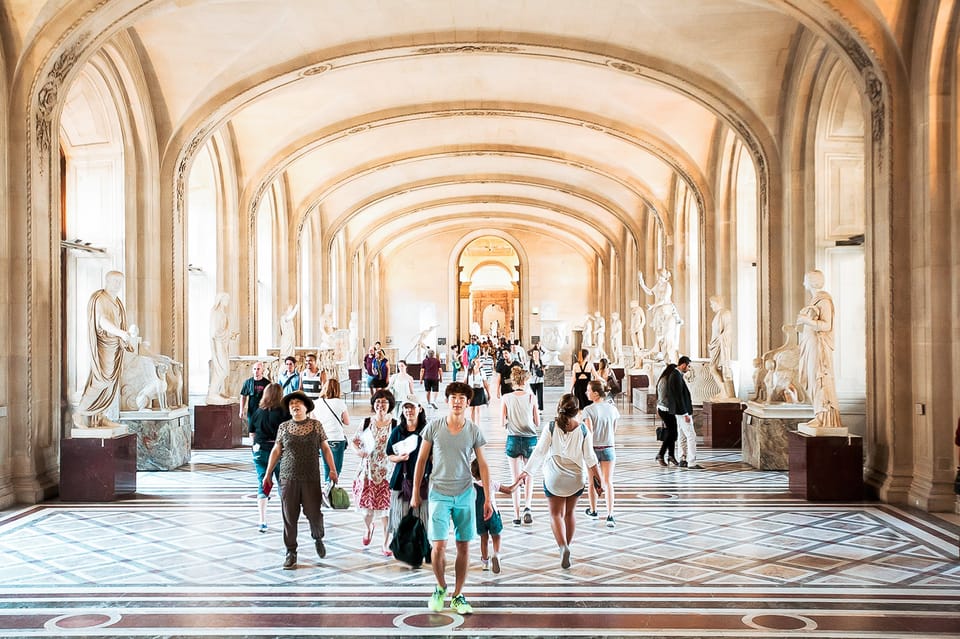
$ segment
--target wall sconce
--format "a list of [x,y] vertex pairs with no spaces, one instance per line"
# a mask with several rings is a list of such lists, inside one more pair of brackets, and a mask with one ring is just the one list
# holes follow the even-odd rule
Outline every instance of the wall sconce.
[[538,315],[539,315],[539,307],[535,306],[531,308],[531,314],[535,316]]

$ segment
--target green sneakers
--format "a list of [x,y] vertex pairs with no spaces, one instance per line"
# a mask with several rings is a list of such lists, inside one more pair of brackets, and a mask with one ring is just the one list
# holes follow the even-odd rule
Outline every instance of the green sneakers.
[[473,613],[473,609],[466,599],[464,595],[460,594],[453,598],[451,605],[452,609],[460,615]]
[[428,603],[429,609],[435,612],[443,610],[447,590],[437,585]]

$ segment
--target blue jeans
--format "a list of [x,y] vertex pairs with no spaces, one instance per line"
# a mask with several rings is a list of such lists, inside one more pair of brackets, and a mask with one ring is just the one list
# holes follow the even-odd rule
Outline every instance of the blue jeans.
[[[258,498],[267,498],[263,491],[263,479],[265,477],[270,455],[273,447],[272,443],[267,445],[262,445],[258,451],[252,453],[254,465],[256,469],[258,480]],[[276,465],[273,475],[275,487],[279,487],[279,464]]]
[[[344,455],[347,444],[346,440],[341,440],[339,441],[328,441],[328,444],[331,450],[334,461],[336,473],[339,476],[342,470]],[[329,470],[325,457],[322,457],[324,472],[324,481],[329,482]]]

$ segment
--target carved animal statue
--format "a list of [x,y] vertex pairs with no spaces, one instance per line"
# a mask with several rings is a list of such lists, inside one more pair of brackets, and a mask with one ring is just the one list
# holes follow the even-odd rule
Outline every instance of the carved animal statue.
[[138,410],[144,410],[151,409],[152,403],[156,399],[159,410],[168,410],[167,397],[167,382],[166,377],[168,368],[166,364],[161,363],[157,363],[155,367],[156,375],[154,379],[150,379],[139,391],[136,396],[135,403]]

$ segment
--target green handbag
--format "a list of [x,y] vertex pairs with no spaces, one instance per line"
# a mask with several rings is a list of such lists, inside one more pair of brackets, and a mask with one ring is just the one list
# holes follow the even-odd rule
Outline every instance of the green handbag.
[[330,490],[330,502],[333,509],[348,509],[351,504],[349,494],[346,490],[338,486],[333,486]]

